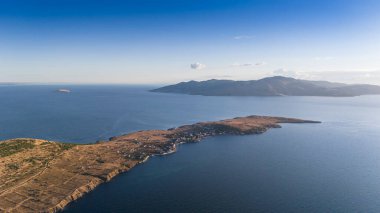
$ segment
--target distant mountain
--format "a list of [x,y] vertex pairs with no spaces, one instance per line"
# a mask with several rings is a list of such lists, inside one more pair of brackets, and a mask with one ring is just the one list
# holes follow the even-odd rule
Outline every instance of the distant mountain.
[[0,82],[0,86],[6,86],[17,85],[18,83],[4,82]]
[[361,85],[354,85],[339,83],[335,83],[324,81],[310,81],[278,76],[257,80],[243,81],[219,80],[195,81],[183,82],[173,85],[167,86],[152,90],[152,92],[173,93],[177,93],[194,95],[217,96],[320,96],[343,97],[347,97],[365,95],[380,95],[380,86],[360,84]]

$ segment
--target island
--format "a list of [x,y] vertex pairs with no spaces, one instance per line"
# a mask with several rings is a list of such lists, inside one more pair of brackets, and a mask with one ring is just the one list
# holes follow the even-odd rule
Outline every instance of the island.
[[191,143],[198,142],[206,137],[218,135],[243,135],[263,133],[271,128],[279,128],[281,123],[320,123],[315,121],[278,117],[254,116],[247,116],[213,122],[204,122],[172,128],[167,130],[149,130],[136,132],[110,138],[108,141],[102,141],[91,144],[78,144],[54,142],[46,140],[25,138],[13,139],[0,142],[0,212],[55,212],[63,210],[66,205],[94,189],[100,184],[108,181],[118,174],[130,170],[135,166],[146,161],[149,157],[157,155],[164,155],[175,152],[178,145],[182,143]]
[[352,84],[334,83],[326,81],[311,81],[279,76],[275,76],[258,80],[244,81],[222,80],[218,80],[214,79],[205,81],[195,81],[183,82],[173,85],[166,86],[151,90],[151,92],[188,94],[191,95],[218,96],[316,96],[339,97],[349,97],[365,95],[380,95],[380,86],[363,84]]

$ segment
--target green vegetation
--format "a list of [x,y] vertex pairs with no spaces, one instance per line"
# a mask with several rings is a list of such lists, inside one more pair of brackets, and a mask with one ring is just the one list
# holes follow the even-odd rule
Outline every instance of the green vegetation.
[[48,141],[44,142],[40,145],[42,146],[47,145],[52,143]]
[[38,164],[36,163],[41,162],[46,159],[39,157],[31,157],[26,159],[23,161],[26,162],[33,164],[32,165]]
[[16,153],[27,149],[31,149],[35,147],[33,141],[25,139],[19,139],[9,142],[4,142],[0,143],[0,157],[5,157]]
[[99,163],[105,163],[105,161],[103,159],[99,158],[98,158],[95,160]]
[[47,165],[49,163],[49,159],[44,159],[42,162],[43,165]]
[[61,149],[61,150],[66,151],[64,150],[68,150],[77,145],[78,144],[68,143],[59,143],[59,145]]
[[34,165],[36,164],[36,160],[38,160],[34,157],[31,157],[26,159],[23,161],[30,163]]
[[6,167],[13,170],[18,170],[19,169],[19,165],[16,163],[9,163],[11,164],[6,164]]

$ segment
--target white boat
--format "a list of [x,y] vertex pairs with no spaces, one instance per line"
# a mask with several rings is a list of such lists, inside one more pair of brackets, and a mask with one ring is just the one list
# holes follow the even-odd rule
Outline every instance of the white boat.
[[69,93],[72,91],[68,89],[58,89],[57,92],[65,93]]

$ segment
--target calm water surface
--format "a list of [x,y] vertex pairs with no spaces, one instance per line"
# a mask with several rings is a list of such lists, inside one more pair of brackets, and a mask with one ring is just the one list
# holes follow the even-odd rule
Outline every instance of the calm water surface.
[[[177,153],[163,157],[154,157],[145,163],[99,187],[67,208],[66,212],[329,212],[380,212],[380,126],[380,96],[367,96],[350,98],[294,97],[209,97],[152,93],[146,92],[147,88],[122,86],[0,86],[0,139],[23,137],[42,138],[66,142],[89,143],[116,135],[144,129],[164,129],[180,125],[209,120],[216,120],[254,114],[286,116],[318,120],[322,120],[323,124],[285,124],[282,129],[275,129],[261,135],[243,136],[224,136],[205,139],[201,143],[181,145]],[[73,93],[63,94],[53,91],[62,87],[71,89]]]

